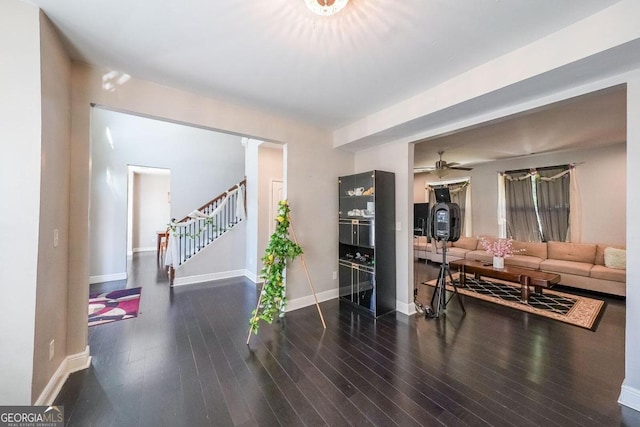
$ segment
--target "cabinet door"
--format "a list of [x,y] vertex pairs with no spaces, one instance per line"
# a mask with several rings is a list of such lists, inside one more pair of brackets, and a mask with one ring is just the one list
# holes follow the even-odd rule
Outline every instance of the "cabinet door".
[[363,306],[372,311],[375,312],[375,276],[372,272],[361,269],[357,269],[355,273],[357,285],[357,303],[362,306]]
[[352,269],[351,265],[339,263],[339,296],[348,299],[349,301],[353,301],[353,297],[355,293]]
[[351,220],[345,221],[339,221],[339,242],[350,245],[355,245],[357,240],[357,236],[356,235],[357,231],[354,227]]
[[353,226],[355,230],[354,235],[355,239],[356,237],[355,245],[360,246],[374,247],[374,221],[359,221]]

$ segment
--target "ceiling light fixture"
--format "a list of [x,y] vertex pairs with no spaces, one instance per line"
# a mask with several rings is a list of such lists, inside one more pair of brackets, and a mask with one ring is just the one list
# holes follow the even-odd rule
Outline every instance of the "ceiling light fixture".
[[335,14],[341,10],[345,7],[349,0],[305,0],[307,7],[313,12],[319,15],[325,16],[329,16]]

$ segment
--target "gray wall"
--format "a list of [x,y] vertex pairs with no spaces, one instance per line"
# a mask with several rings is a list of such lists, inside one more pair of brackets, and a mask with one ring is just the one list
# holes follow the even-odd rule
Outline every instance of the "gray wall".
[[[473,215],[473,235],[498,235],[498,223],[496,205],[498,198],[497,172],[501,171],[575,163],[582,163],[577,166],[576,171],[582,204],[582,243],[607,243],[621,245],[626,244],[626,163],[627,157],[626,142],[604,147],[565,151],[561,153],[533,156],[515,160],[498,161],[475,166],[472,171],[453,171],[441,179],[447,180],[460,176],[471,176]],[[424,201],[424,182],[436,182],[439,178],[429,174],[417,174],[414,179],[414,201]]]
[[[514,160],[498,161],[475,166],[472,171],[456,171],[443,177],[444,181],[459,176],[471,176],[473,228],[473,235],[498,235],[497,214],[497,172],[502,171],[574,163],[578,164],[576,172],[582,203],[582,243],[603,243],[625,245],[626,241],[626,142],[603,147],[580,149],[545,155],[531,156]],[[414,199],[418,196],[419,188],[424,186],[425,181],[437,181],[437,177],[427,174],[420,174],[415,177]]]
[[[61,308],[67,305],[69,226],[70,107],[70,86],[71,64],[49,20],[41,13],[41,64],[42,86],[42,156],[41,169],[39,245],[33,368],[32,401],[36,401],[65,357],[67,340],[66,310]],[[49,361],[49,345],[53,339],[55,356]],[[58,232],[57,247],[54,241],[54,229]]]
[[95,281],[106,276],[126,273],[127,179],[127,164],[171,169],[171,217],[180,219],[244,178],[244,149],[238,136],[121,113],[95,107],[92,112],[91,133],[91,195],[90,216],[91,262],[90,275]]

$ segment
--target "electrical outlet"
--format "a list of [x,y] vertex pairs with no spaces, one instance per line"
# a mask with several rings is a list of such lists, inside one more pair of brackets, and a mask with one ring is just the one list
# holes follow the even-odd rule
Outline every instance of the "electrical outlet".
[[54,229],[53,232],[53,243],[54,247],[57,247],[59,244],[59,231],[58,229]]
[[50,342],[49,347],[49,360],[52,360],[55,354],[55,341],[53,338]]
[[332,276],[333,280],[336,280],[337,278],[337,272],[335,271],[333,271],[333,275]]
[[397,222],[396,223],[396,231],[401,231],[401,222],[399,221]]

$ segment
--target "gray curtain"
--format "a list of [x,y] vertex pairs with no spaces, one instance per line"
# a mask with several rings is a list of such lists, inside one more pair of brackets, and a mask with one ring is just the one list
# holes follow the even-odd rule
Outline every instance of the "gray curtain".
[[539,230],[535,207],[531,178],[520,180],[516,179],[529,175],[528,171],[523,173],[505,174],[505,188],[507,231],[507,236],[516,240],[532,242],[538,242],[543,240]]
[[567,234],[569,226],[570,202],[570,173],[565,173],[564,175],[558,176],[567,170],[567,166],[551,169],[539,171],[540,177],[545,178],[554,177],[550,180],[540,179],[536,180],[538,215],[539,215],[543,241],[566,241]]
[[466,195],[469,182],[458,183],[448,185],[450,191],[452,203],[458,204],[460,208],[460,219],[462,223],[460,235],[463,236],[465,235],[465,224],[464,217],[465,219],[466,199]]

